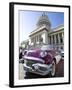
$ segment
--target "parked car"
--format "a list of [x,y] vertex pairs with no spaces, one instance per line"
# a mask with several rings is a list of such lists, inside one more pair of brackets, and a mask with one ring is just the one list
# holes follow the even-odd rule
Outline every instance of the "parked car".
[[56,70],[56,64],[58,64],[61,59],[61,56],[58,51],[53,49],[51,46],[52,45],[45,45],[43,46],[39,49],[31,50],[30,49],[24,57],[23,56],[24,60],[24,70],[27,72],[33,73],[45,76],[46,75],[50,74],[51,76],[55,76]]

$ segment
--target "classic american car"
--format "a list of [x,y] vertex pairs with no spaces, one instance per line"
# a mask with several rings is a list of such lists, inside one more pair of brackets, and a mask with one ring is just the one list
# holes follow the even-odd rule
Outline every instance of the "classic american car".
[[61,56],[58,51],[52,48],[51,45],[44,45],[39,49],[31,50],[27,51],[26,55],[22,58],[24,58],[24,65],[23,63],[24,69],[27,73],[28,72],[36,74],[45,76],[46,75],[50,74],[51,76],[55,76],[56,70],[56,64],[58,64],[61,59]]

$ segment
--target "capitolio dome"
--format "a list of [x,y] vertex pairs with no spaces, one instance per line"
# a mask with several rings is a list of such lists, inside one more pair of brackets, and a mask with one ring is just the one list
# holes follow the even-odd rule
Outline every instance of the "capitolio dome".
[[43,13],[40,17],[37,23],[38,28],[39,27],[45,25],[49,27],[50,28],[51,27],[51,23],[48,17],[44,11]]

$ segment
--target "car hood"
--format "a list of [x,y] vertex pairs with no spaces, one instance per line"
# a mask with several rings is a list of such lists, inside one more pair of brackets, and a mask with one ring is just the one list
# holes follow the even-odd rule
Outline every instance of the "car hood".
[[46,57],[41,57],[41,54],[42,50],[29,50],[25,56],[24,55],[24,59],[31,60],[35,60],[40,62],[45,63],[46,59],[48,62],[52,62],[51,61],[52,56],[50,54],[48,55],[46,56],[48,57],[44,56]]
[[30,56],[26,56],[25,54],[24,59],[25,60],[26,59],[27,60],[31,60],[36,61],[41,63],[45,63],[45,61],[43,59],[35,57]]
[[41,50],[29,50],[25,56],[24,55],[24,59],[37,61],[42,63],[46,62],[41,58],[40,54]]
[[27,54],[27,56],[33,57],[40,58],[40,54],[41,50],[29,50]]

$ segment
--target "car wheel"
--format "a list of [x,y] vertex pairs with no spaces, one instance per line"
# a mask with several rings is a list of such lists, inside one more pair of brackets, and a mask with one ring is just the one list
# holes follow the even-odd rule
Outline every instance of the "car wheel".
[[56,68],[55,61],[52,61],[52,68],[51,75],[52,77],[55,76]]

